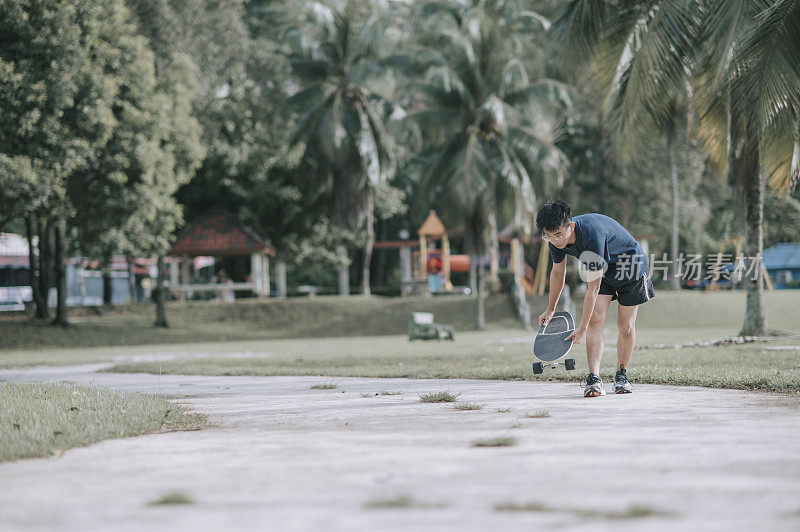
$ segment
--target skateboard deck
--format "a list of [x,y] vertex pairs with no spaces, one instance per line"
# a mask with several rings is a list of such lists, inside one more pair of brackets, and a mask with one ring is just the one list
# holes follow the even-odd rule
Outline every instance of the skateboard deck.
[[545,325],[541,325],[534,341],[533,354],[539,360],[546,363],[557,362],[568,354],[573,344],[573,340],[566,340],[567,337],[571,335],[575,328],[572,315],[568,312],[561,311],[555,313],[549,322]]

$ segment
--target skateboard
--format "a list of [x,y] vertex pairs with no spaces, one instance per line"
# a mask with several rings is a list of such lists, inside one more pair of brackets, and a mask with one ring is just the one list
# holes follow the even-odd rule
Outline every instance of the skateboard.
[[571,349],[573,340],[565,340],[575,329],[574,321],[572,315],[568,312],[561,311],[554,313],[550,321],[545,325],[540,326],[534,341],[533,354],[538,361],[533,363],[533,374],[542,374],[545,367],[556,368],[563,365],[567,371],[575,370],[575,360],[571,358],[564,359]]

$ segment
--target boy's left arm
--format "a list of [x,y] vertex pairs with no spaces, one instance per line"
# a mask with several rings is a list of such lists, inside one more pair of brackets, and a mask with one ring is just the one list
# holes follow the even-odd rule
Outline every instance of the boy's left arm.
[[575,344],[580,344],[583,340],[598,296],[602,278],[599,278],[589,282],[585,296],[584,301],[580,325],[566,340],[572,339]]

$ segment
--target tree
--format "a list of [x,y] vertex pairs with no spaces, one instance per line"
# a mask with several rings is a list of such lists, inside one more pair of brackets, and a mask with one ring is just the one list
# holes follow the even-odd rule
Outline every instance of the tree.
[[282,8],[262,10],[270,2],[249,2],[234,2],[212,3],[199,0],[176,3],[137,0],[134,4],[139,26],[157,52],[158,64],[167,65],[176,53],[192,58],[200,89],[193,104],[203,129],[203,142],[207,148],[206,155],[194,178],[178,190],[178,198],[189,220],[215,206],[222,206],[270,240],[277,250],[278,284],[286,261],[291,260],[286,243],[302,238],[314,221],[305,219],[308,211],[303,203],[305,196],[295,174],[287,169],[297,162],[285,149],[291,120],[286,92],[290,77],[288,61],[278,50],[275,38],[282,21],[275,18]]
[[747,284],[747,307],[741,335],[761,335],[766,329],[763,306],[763,272],[761,267],[764,184],[766,179],[774,189],[785,191],[796,181],[800,168],[795,162],[798,151],[800,104],[796,88],[800,83],[797,29],[800,25],[800,4],[786,0],[749,2],[742,0],[629,1],[617,4],[575,0],[564,7],[557,35],[568,61],[600,58],[601,63],[610,65],[601,69],[604,79],[614,81],[617,102],[622,106],[621,119],[613,124],[621,149],[636,149],[631,139],[654,127],[663,127],[667,114],[662,104],[667,94],[674,94],[684,86],[688,71],[692,84],[692,104],[699,117],[697,131],[722,176],[728,167],[745,205],[746,254],[756,275]]
[[[531,54],[542,53],[533,43],[537,35],[542,36],[549,23],[544,17],[524,9],[519,4],[476,0],[472,2],[430,2],[421,7],[419,19],[424,21],[418,49],[414,54],[421,73],[411,87],[416,97],[407,118],[420,126],[429,140],[432,150],[424,155],[430,163],[421,180],[419,198],[431,198],[450,226],[464,226],[473,264],[479,265],[490,245],[496,245],[499,216],[504,214],[523,232],[529,233],[537,198],[545,193],[549,178],[556,174],[564,159],[555,144],[557,112],[570,104],[565,85],[542,77],[528,63]],[[478,266],[477,295],[477,327],[484,328],[482,267]]]
[[21,207],[19,214],[25,216],[29,239],[38,228],[38,255],[38,270],[32,263],[31,270],[38,317],[46,317],[51,264],[55,266],[58,294],[55,322],[66,326],[66,316],[63,254],[67,219],[72,209],[67,192],[67,180],[91,163],[97,149],[107,142],[116,123],[114,100],[120,88],[120,80],[105,73],[117,59],[116,41],[124,31],[126,12],[122,3],[111,0],[94,0],[78,3],[54,0],[47,2],[28,0],[0,4],[0,104],[4,118],[0,127],[0,141],[5,159],[17,170],[27,174],[25,194],[30,203]]
[[[299,23],[288,27],[286,33],[290,46],[289,58],[300,87],[291,100],[304,112],[295,125],[291,141],[293,145],[302,144],[304,160],[313,160],[318,173],[313,178],[322,190],[330,192],[332,219],[339,232],[336,247],[340,262],[339,293],[349,295],[348,257],[345,242],[349,236],[365,230],[366,235],[364,247],[365,264],[369,265],[374,239],[373,222],[375,189],[388,181],[394,172],[393,140],[386,130],[386,118],[397,112],[392,103],[393,84],[389,71],[380,64],[387,45],[386,22],[380,9],[373,9],[368,2],[349,0],[343,4],[335,3],[303,2],[305,18]],[[363,291],[369,295],[369,270],[367,265],[364,270]]]

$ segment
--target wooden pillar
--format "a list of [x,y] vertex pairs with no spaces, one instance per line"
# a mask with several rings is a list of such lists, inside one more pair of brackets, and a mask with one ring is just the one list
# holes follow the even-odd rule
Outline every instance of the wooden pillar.
[[[190,267],[191,265],[191,261],[189,256],[185,255],[181,257],[181,285],[188,285],[192,283],[192,279]],[[183,290],[181,293],[181,300],[183,301],[188,298],[190,299],[192,295],[189,290]]]
[[495,281],[498,279],[499,267],[499,244],[496,233],[491,241],[490,250],[490,266],[489,279]]
[[450,247],[449,238],[446,232],[442,237],[442,251],[443,263],[444,285],[446,290],[452,290],[453,286],[450,277]]
[[510,246],[510,260],[511,266],[514,276],[516,282],[518,282],[522,274],[520,267],[519,253],[520,249],[520,242],[518,238],[512,238]]
[[250,274],[251,280],[254,285],[253,293],[257,296],[261,295],[262,276],[261,269],[261,255],[258,251],[251,254],[251,263]]
[[174,257],[170,257],[169,283],[171,292],[175,293],[179,284],[179,274],[177,257],[172,256]]
[[413,280],[412,255],[411,247],[405,246],[400,249],[401,282],[401,296],[403,297],[411,295],[411,289],[409,284],[406,284]]
[[427,262],[428,258],[427,249],[427,241],[425,235],[420,235],[420,253],[419,257],[420,263],[420,269],[421,277],[427,278]]
[[270,284],[269,261],[269,256],[265,253],[261,253],[262,261],[262,295],[269,298],[270,292]]

